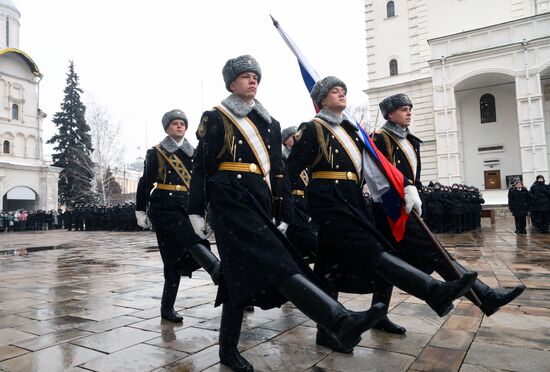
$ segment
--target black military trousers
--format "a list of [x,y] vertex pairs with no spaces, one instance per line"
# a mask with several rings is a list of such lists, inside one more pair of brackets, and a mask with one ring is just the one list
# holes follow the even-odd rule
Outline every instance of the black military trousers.
[[515,232],[518,233],[524,233],[526,230],[526,216],[524,215],[514,215],[515,225]]

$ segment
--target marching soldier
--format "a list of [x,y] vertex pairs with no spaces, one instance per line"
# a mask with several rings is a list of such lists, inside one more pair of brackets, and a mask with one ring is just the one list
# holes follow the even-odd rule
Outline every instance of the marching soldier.
[[[164,276],[165,280],[161,303],[161,317],[172,322],[180,322],[184,319],[174,308],[181,275],[189,276],[201,266],[210,274],[214,282],[218,281],[220,267],[218,259],[207,249],[208,242],[195,234],[187,214],[186,208],[191,177],[192,160],[194,153],[194,149],[184,137],[188,124],[188,120],[184,112],[180,110],[171,110],[163,115],[162,124],[167,136],[157,145],[147,151],[144,167],[143,182],[137,200],[139,204],[135,213],[139,225],[144,228],[148,228],[147,215],[154,224],[160,252],[164,266]],[[122,212],[117,219],[123,219]]]
[[[389,287],[388,282],[424,300],[438,315],[443,316],[453,308],[452,301],[461,296],[470,288],[478,274],[468,273],[460,280],[449,282],[440,282],[386,251],[392,249],[379,234],[369,217],[362,190],[363,171],[369,190],[376,202],[381,196],[381,192],[390,186],[380,169],[381,165],[378,160],[365,152],[365,145],[357,128],[342,115],[346,105],[347,86],[338,78],[330,76],[316,82],[310,96],[321,110],[312,121],[301,124],[295,136],[296,142],[288,159],[287,168],[293,189],[303,188],[299,174],[308,167],[312,173],[312,179],[307,188],[308,209],[319,228],[319,251],[314,271],[325,280],[325,286],[333,297],[337,298],[339,291],[354,293],[368,293]],[[413,182],[406,182],[405,199],[407,208],[419,207],[420,201]],[[338,347],[324,329],[318,328],[317,343],[342,352],[350,351]]]
[[223,303],[219,345],[220,362],[236,371],[252,371],[253,367],[241,356],[237,347],[239,338],[244,306],[253,305],[268,309],[281,305],[289,300],[305,314],[325,328],[342,348],[350,350],[359,342],[361,334],[377,321],[381,308],[377,305],[367,312],[351,312],[323,292],[312,280],[309,268],[273,222],[273,200],[280,200],[285,181],[281,150],[281,130],[279,124],[255,97],[262,76],[258,62],[248,54],[227,61],[222,71],[226,89],[232,93],[213,110],[204,112],[197,133],[199,141],[190,194],[189,214],[197,235],[204,231],[206,206],[209,205],[209,214],[216,236],[218,250],[221,258],[223,278],[219,288],[216,305]]
[[[377,146],[390,162],[411,182],[421,186],[420,175],[421,160],[419,146],[421,141],[411,134],[408,128],[410,124],[413,104],[406,94],[401,93],[386,98],[379,104],[381,112],[387,121],[374,137],[374,141]],[[387,238],[397,249],[397,254],[404,260],[429,274],[435,271],[446,280],[451,280],[455,278],[453,271],[440,256],[430,239],[426,235],[414,218],[409,218],[406,225],[404,238],[399,242],[395,241],[388,226],[382,207],[378,204],[376,216],[377,225]],[[481,301],[481,309],[487,316],[491,315],[504,305],[508,303],[521,294],[525,288],[523,284],[511,289],[491,288],[477,278],[472,288],[474,292]],[[454,205],[451,210],[455,223],[459,224],[458,230],[463,231],[465,202],[465,198],[460,191],[462,187],[454,183],[452,193]],[[451,257],[453,265],[459,273],[465,273],[469,271]]]

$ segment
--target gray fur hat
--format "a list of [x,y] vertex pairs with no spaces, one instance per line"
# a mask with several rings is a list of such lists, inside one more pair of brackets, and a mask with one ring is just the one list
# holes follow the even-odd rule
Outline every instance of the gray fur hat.
[[297,127],[296,126],[292,126],[282,130],[281,135],[283,144],[288,138],[289,138],[294,135],[297,131]]
[[169,125],[172,121],[176,119],[180,119],[184,121],[186,125],[186,129],[188,126],[188,120],[186,114],[182,111],[178,109],[174,109],[165,113],[162,118],[162,124],[165,130],[166,130]]
[[409,106],[412,110],[413,106],[411,99],[404,93],[400,93],[384,98],[379,104],[380,109],[384,119],[388,120],[388,115],[400,107],[405,106]]
[[319,108],[321,108],[321,103],[322,101],[334,87],[338,86],[342,87],[347,95],[347,87],[344,82],[336,77],[332,76],[327,76],[316,83],[313,88],[310,94],[311,97]]
[[261,71],[260,66],[256,59],[249,55],[243,55],[238,57],[228,60],[225,64],[222,70],[222,73],[227,90],[231,92],[230,88],[230,84],[240,75],[246,72],[253,72],[257,75],[259,84],[261,77]]

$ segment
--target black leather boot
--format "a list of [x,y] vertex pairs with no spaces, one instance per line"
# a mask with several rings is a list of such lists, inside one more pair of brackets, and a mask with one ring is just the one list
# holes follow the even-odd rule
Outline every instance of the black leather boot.
[[[375,324],[373,328],[378,330],[382,330],[394,334],[405,334],[407,329],[394,323],[386,315],[380,319],[378,323]],[[372,300],[372,304],[377,303],[383,303],[385,306],[385,312],[387,315],[392,294],[393,286],[388,286],[388,287],[373,293]]]
[[241,329],[243,314],[243,309],[236,307],[228,301],[223,304],[219,340],[219,353],[220,363],[229,367],[236,372],[250,372],[255,371],[253,367],[240,353],[238,349],[238,343]]
[[360,342],[362,333],[371,328],[383,315],[384,304],[375,304],[368,311],[360,312],[354,312],[347,309],[341,304],[332,298],[303,275],[301,274],[296,274],[282,281],[278,287],[281,293],[291,301],[298,309],[333,335],[339,344],[339,349],[349,352]]
[[165,267],[164,271],[164,275],[165,279],[161,303],[161,318],[173,322],[177,323],[183,321],[183,317],[179,313],[175,311],[174,306],[179,286],[180,276],[177,270],[168,269]]
[[[320,325],[317,325],[316,344],[332,349],[334,351],[342,353],[351,353],[354,349],[344,349],[341,344],[331,332],[330,332],[324,327]],[[338,290],[335,288],[325,288],[325,292],[333,299],[336,301],[338,300]]]
[[[472,287],[472,289],[479,299],[481,303],[479,307],[485,315],[489,316],[495,313],[502,306],[507,304],[519,296],[525,289],[525,285],[519,285],[511,289],[501,288],[491,288],[481,281],[482,280],[477,279]],[[453,260],[453,263],[457,270],[462,274],[468,270],[459,263]],[[442,277],[451,275],[445,266],[440,274]],[[471,301],[473,301],[471,297],[467,292],[466,297]]]
[[197,263],[209,273],[214,284],[218,285],[220,280],[221,274],[221,265],[219,260],[206,246],[197,243],[193,245],[188,248],[189,253]]
[[445,282],[438,281],[399,258],[385,252],[379,256],[376,267],[376,273],[391,284],[423,300],[441,317],[449,313],[453,307],[452,301],[464,295],[473,285],[477,277],[477,273],[473,272],[466,272],[461,279]]

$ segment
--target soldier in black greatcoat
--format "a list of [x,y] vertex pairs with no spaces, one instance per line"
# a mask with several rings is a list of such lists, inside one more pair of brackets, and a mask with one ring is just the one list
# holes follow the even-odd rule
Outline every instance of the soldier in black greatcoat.
[[[390,162],[407,177],[416,185],[421,185],[419,171],[421,162],[419,146],[420,141],[410,134],[408,129],[411,119],[412,102],[407,95],[402,93],[386,97],[380,104],[380,110],[387,121],[380,132],[375,135],[374,139],[377,146]],[[414,218],[409,218],[407,222],[404,237],[399,243],[393,238],[381,206],[380,206],[376,217],[377,225],[384,235],[397,249],[397,255],[411,264],[429,274],[435,271],[446,280],[451,280],[456,277],[429,238]],[[511,301],[522,293],[525,288],[522,284],[512,289],[492,289],[477,278],[472,288],[474,292],[481,301],[481,310],[488,316],[494,313],[502,306]],[[467,203],[461,186],[454,184],[453,189],[453,205],[452,210],[459,210],[462,216]],[[459,273],[465,273],[469,271],[453,259],[453,264]],[[458,217],[457,223],[463,224],[463,217]]]
[[[142,186],[137,197],[136,219],[142,228],[148,228],[147,215],[154,224],[160,252],[164,266],[163,270],[165,280],[161,303],[161,317],[172,322],[181,322],[184,318],[175,311],[174,307],[181,275],[191,276],[192,272],[202,266],[211,274],[213,281],[217,282],[219,275],[219,260],[207,249],[208,242],[195,234],[187,214],[186,208],[191,177],[194,149],[184,137],[188,124],[188,120],[184,112],[180,110],[173,110],[166,113],[162,119],[162,124],[167,135],[159,144],[148,150],[145,160]],[[122,212],[117,218],[123,219]]]
[[253,57],[245,55],[227,61],[223,69],[223,75],[226,87],[232,94],[213,110],[204,112],[197,133],[199,144],[194,165],[189,207],[190,218],[199,233],[204,229],[207,204],[222,264],[222,275],[216,305],[223,304],[220,332],[220,362],[237,371],[252,371],[253,367],[240,354],[237,348],[244,306],[253,305],[266,309],[279,306],[289,300],[305,314],[331,332],[341,347],[350,350],[359,342],[361,333],[377,321],[381,308],[377,305],[367,312],[351,312],[327,295],[310,279],[313,274],[297,252],[273,222],[273,200],[282,196],[285,181],[281,150],[281,130],[279,124],[258,101],[254,99],[261,77],[260,67]]
[[[324,279],[324,284],[332,296],[337,297],[339,291],[354,293],[368,293],[391,288],[390,283],[424,300],[442,317],[452,309],[452,301],[465,293],[476,278],[476,273],[468,273],[463,279],[446,283],[438,281],[388,252],[394,248],[380,234],[371,219],[363,196],[362,185],[364,178],[375,201],[379,201],[382,191],[390,187],[381,169],[380,161],[366,152],[361,132],[343,114],[346,104],[346,85],[338,78],[330,76],[317,82],[310,95],[321,110],[312,121],[301,124],[295,137],[296,141],[288,160],[287,167],[293,189],[303,188],[299,175],[307,167],[312,173],[312,179],[306,188],[308,209],[319,228],[319,252],[315,265],[315,272]],[[415,186],[405,179],[405,200],[407,207],[420,206],[420,201]],[[342,352],[323,329],[318,329],[317,343]],[[383,322],[389,322],[385,316]]]
[[[304,190],[309,182],[310,172],[305,169],[300,175],[303,185],[298,189],[292,189],[292,196],[285,196],[285,200],[292,201],[291,206],[294,210],[294,216],[293,221],[286,230],[286,236],[291,243],[297,248],[308,263],[313,263],[317,254],[317,242],[318,238],[317,233],[317,227],[311,218],[307,209],[307,205]],[[281,133],[283,146],[282,153],[283,161],[286,162],[294,144],[294,136],[298,128],[294,126],[283,129]]]
[[538,175],[530,190],[532,206],[531,210],[532,222],[538,232],[544,234],[548,233],[550,206],[550,186],[545,184],[545,180],[542,175]]
[[523,183],[519,179],[514,181],[514,182],[508,193],[508,205],[509,209],[513,215],[515,220],[515,234],[526,234],[526,217],[529,211],[530,201],[531,196],[527,189],[523,185]]

